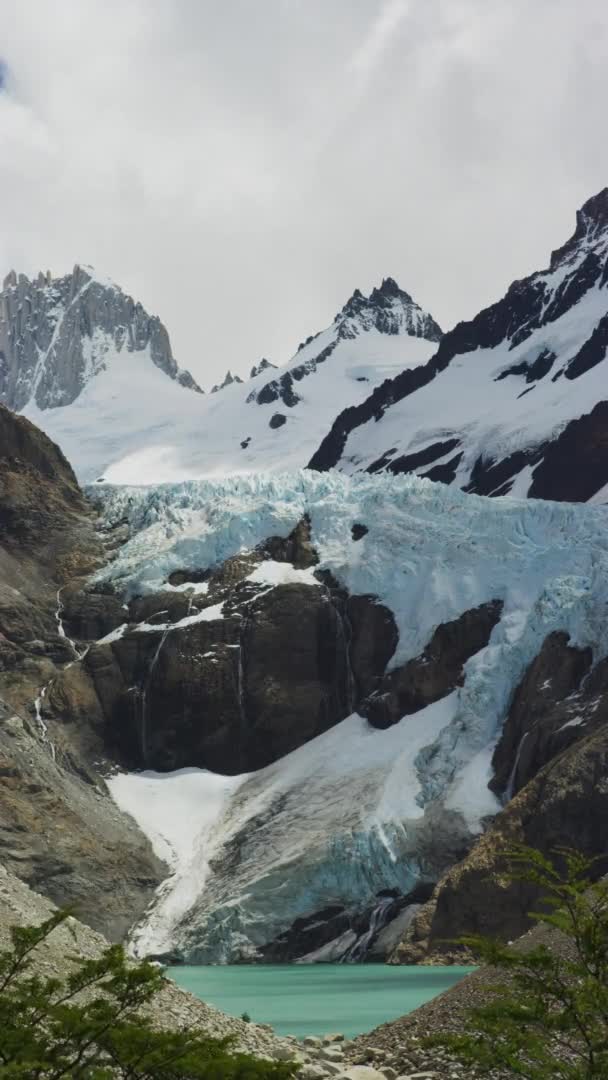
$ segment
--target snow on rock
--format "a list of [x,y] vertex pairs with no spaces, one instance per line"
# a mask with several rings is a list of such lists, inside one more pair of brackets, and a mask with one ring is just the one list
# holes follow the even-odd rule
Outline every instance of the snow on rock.
[[[596,661],[608,654],[607,508],[515,499],[489,500],[411,476],[349,476],[338,473],[296,473],[191,482],[150,488],[102,488],[98,495],[107,523],[127,519],[130,539],[102,575],[138,592],[158,588],[173,569],[210,567],[275,535],[287,536],[305,513],[310,517],[312,542],[325,569],[354,594],[373,594],[393,611],[400,635],[393,666],[419,655],[437,627],[486,601],[501,599],[504,609],[487,645],[466,663],[464,685],[445,698],[382,732],[355,714],[275,764],[243,779],[224,805],[221,821],[213,826],[214,864],[183,918],[166,915],[170,886],[159,900],[158,930],[141,939],[151,951],[163,951],[169,940],[180,955],[203,962],[250,957],[298,918],[332,904],[374,906],[377,891],[391,887],[405,894],[420,881],[434,881],[499,804],[487,788],[492,753],[513,692],[549,632],[565,630],[575,645],[591,648]],[[252,573],[269,585],[302,573],[268,560]],[[355,542],[350,528],[354,522],[368,526],[369,532]]]
[[[578,213],[575,235],[552,256],[549,268],[513,283],[504,298],[445,335],[429,364],[410,376],[407,371],[371,393],[357,409],[341,412],[310,461],[313,468],[338,467],[346,472],[375,471],[413,472],[482,494],[543,497],[580,501],[607,501],[608,460],[600,434],[605,427],[608,360],[608,187],[588,201]],[[577,420],[580,426],[568,435],[567,426]],[[561,450],[548,453],[556,443]]]
[[314,568],[302,569],[297,569],[289,564],[277,562],[273,560],[263,560],[245,580],[258,584],[272,586],[292,583],[319,586],[320,582],[314,575]]

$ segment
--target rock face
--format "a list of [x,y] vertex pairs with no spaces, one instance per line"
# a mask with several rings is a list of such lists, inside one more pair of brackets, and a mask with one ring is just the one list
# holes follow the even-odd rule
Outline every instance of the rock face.
[[546,640],[517,689],[494,756],[495,775],[490,785],[510,800],[466,858],[440,880],[431,899],[418,911],[393,957],[395,963],[459,960],[458,948],[446,946],[446,941],[472,932],[514,939],[530,928],[527,912],[533,910],[539,896],[531,884],[510,881],[503,872],[505,851],[514,842],[525,843],[548,853],[567,846],[591,857],[601,856],[594,871],[599,875],[608,869],[608,845],[601,824],[608,810],[608,663],[604,658],[592,668],[590,651],[569,646],[567,634],[553,633]]
[[488,644],[491,632],[499,620],[502,609],[501,601],[493,601],[466,612],[458,619],[439,626],[422,654],[390,672],[363,705],[362,712],[373,726],[382,729],[399,722],[402,717],[416,712],[444,697],[464,681],[464,665],[469,658]]
[[549,268],[513,283],[504,298],[478,314],[472,321],[460,323],[442,338],[434,356],[424,365],[408,368],[374,389],[367,399],[342,411],[309,462],[309,468],[403,472],[412,472],[480,494],[495,495],[514,493],[547,499],[586,501],[608,485],[608,447],[605,436],[605,393],[608,335],[608,188],[587,201],[577,215],[576,231],[567,243],[552,254]]
[[586,718],[583,714],[590,703],[596,704],[606,665],[600,665],[582,691],[581,684],[593,664],[591,650],[571,647],[567,634],[555,632],[546,639],[538,656],[533,660],[515,694],[493,757],[494,776],[490,785],[493,790],[509,798],[523,787],[543,765],[581,735],[579,728],[593,718],[592,712]]
[[[256,552],[230,559],[209,574],[204,596],[162,593],[134,599],[129,606],[128,625],[113,641],[92,644],[82,665],[92,682],[104,718],[106,739],[127,766],[167,770],[196,765],[230,776],[266,767],[350,715],[358,702],[376,687],[396,647],[398,636],[391,613],[371,596],[350,596],[328,577],[273,585],[249,580],[256,567],[288,563],[296,572],[312,568],[319,560],[310,541],[310,524],[304,518],[287,538],[269,537]],[[120,620],[116,606],[111,613]]]
[[[143,909],[164,871],[132,820],[123,815],[109,796],[96,766],[104,756],[103,739],[95,734],[94,719],[100,705],[80,676],[79,647],[69,638],[62,621],[62,593],[70,581],[82,581],[105,561],[104,547],[96,529],[97,521],[61,452],[35,425],[0,406],[0,775],[0,862],[8,869],[61,905],[74,905],[85,920],[118,941]],[[102,616],[83,616],[82,629],[97,629]]]
[[187,388],[200,390],[190,373],[179,368],[172,354],[168,334],[159,318],[149,316],[142,306],[109,281],[99,279],[91,269],[76,265],[71,274],[58,279],[41,273],[35,281],[13,272],[6,277],[0,297],[0,402],[17,411],[32,403],[42,410],[72,404],[91,379],[105,369],[109,353],[147,353],[153,363],[171,378]]

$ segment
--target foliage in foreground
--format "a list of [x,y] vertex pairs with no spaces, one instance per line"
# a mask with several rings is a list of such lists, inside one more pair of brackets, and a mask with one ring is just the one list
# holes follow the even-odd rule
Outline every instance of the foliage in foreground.
[[166,983],[161,970],[152,964],[127,962],[122,946],[111,946],[97,959],[66,957],[71,972],[65,977],[42,977],[35,972],[35,951],[69,915],[60,911],[38,927],[12,927],[12,948],[0,954],[0,1080],[181,1080],[288,1080],[296,1068],[291,1064],[266,1061],[231,1051],[231,1039],[216,1039],[199,1030],[155,1030],[141,1011]]
[[531,913],[531,917],[558,931],[567,938],[566,948],[555,951],[542,943],[527,952],[480,937],[468,937],[461,939],[478,957],[480,961],[506,974],[505,983],[490,988],[490,1003],[471,1010],[471,1031],[461,1035],[437,1035],[428,1042],[449,1047],[462,1061],[479,1066],[484,1073],[501,1067],[529,1080],[608,1080],[608,885],[605,880],[591,884],[590,875],[593,863],[573,851],[561,849],[554,854],[564,869],[561,873],[556,864],[534,849],[520,847],[511,852],[511,878],[533,883],[540,889],[542,912]]

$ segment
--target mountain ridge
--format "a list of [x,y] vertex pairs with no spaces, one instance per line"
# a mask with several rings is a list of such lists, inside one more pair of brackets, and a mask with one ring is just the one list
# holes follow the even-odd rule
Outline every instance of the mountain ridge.
[[[513,282],[502,299],[444,335],[433,358],[413,372],[404,371],[375,389],[365,401],[342,411],[308,463],[310,468],[404,472],[410,471],[481,494],[516,494],[579,500],[598,496],[608,481],[608,449],[603,440],[598,418],[603,407],[601,380],[597,368],[605,362],[608,339],[608,194],[608,187],[586,201],[578,212],[574,234],[552,253],[549,268]],[[576,468],[593,470],[595,480],[592,490],[579,493],[571,481],[560,495],[559,468],[551,460],[562,461],[564,445],[571,449],[576,441]],[[562,378],[571,383],[584,376],[588,378],[571,392],[554,386]],[[523,397],[538,389],[533,401],[518,404]],[[492,382],[501,384],[500,393],[492,388]]]

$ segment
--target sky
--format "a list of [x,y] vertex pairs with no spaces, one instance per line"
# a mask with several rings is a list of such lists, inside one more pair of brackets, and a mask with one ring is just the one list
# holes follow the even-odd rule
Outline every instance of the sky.
[[510,282],[546,265],[549,253],[573,232],[575,209],[608,183],[608,141],[605,136],[608,89],[608,4],[603,0],[250,0],[12,0],[0,0],[0,276],[12,268],[29,275],[43,268],[61,276],[77,262],[93,264],[166,322],[177,361],[207,387],[229,368],[243,375],[262,356],[283,364],[305,337],[329,324],[356,286],[366,292],[391,275],[446,329],[503,295]]

